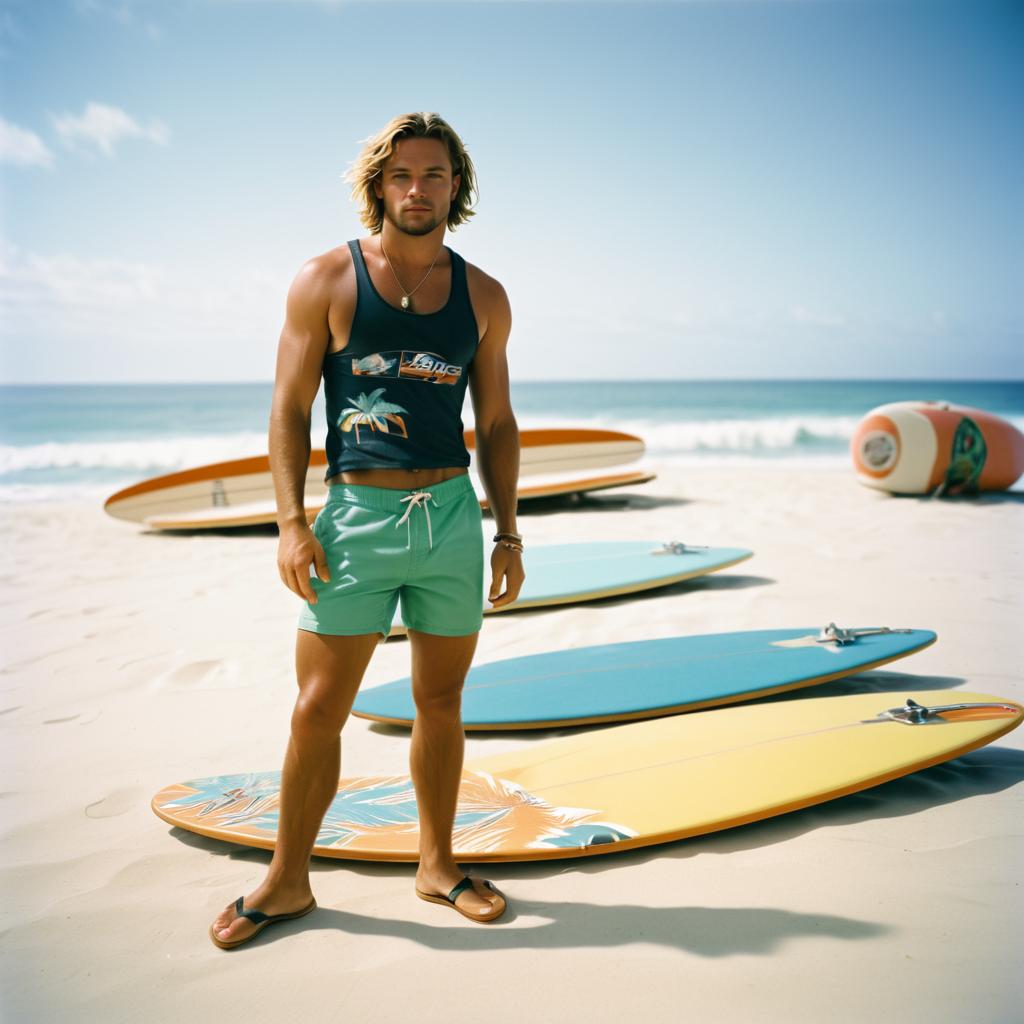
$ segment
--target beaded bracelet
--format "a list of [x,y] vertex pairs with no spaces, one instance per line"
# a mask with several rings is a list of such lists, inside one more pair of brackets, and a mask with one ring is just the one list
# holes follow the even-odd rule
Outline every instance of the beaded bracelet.
[[510,533],[498,532],[493,539],[495,543],[499,543],[507,549],[521,553],[524,551],[521,535]]

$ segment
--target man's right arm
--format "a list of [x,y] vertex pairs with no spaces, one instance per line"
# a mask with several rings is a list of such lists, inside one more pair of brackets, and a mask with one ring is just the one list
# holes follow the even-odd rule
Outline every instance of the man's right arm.
[[322,365],[329,341],[330,269],[318,258],[303,265],[289,290],[285,323],[279,340],[273,397],[269,427],[269,454],[277,506],[277,521],[279,530],[278,567],[283,582],[296,594],[315,604],[316,596],[309,582],[309,565],[315,564],[318,577],[326,582],[329,577],[324,551],[307,524],[304,507],[304,491],[310,456],[311,409],[320,384]]

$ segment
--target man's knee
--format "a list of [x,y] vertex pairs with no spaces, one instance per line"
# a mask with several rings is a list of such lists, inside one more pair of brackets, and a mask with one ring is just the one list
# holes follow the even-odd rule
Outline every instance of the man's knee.
[[418,716],[422,716],[432,720],[443,721],[455,720],[459,718],[461,710],[461,701],[462,685],[461,680],[458,684],[428,691],[422,688],[414,687],[413,694]]
[[333,735],[339,732],[345,723],[351,702],[342,700],[337,693],[331,693],[329,686],[313,683],[306,686],[297,698],[292,714],[291,725],[293,733],[308,738]]

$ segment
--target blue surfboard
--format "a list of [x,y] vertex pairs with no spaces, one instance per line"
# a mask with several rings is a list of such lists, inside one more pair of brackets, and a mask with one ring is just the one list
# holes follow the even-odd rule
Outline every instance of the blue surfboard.
[[[466,730],[547,728],[653,717],[726,704],[829,681],[882,665],[930,646],[937,638],[933,631],[916,629],[838,630],[831,628],[763,630],[678,637],[584,647],[502,660],[472,668],[467,677],[462,698],[462,720]],[[416,713],[408,677],[359,692],[352,711],[359,717],[410,727]]]
[[[523,556],[526,579],[517,601],[496,609],[485,602],[484,614],[587,601],[610,596],[619,596],[668,585],[730,567],[750,557],[753,553],[749,549],[701,547],[675,542],[636,540],[546,545],[527,548]],[[391,635],[400,635],[405,631],[399,608],[394,618]]]

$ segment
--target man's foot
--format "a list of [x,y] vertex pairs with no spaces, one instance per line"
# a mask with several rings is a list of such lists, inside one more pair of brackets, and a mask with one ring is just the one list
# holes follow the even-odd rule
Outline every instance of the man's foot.
[[[247,911],[257,910],[270,917],[281,915],[299,915],[308,908],[312,910],[313,897],[308,885],[302,890],[274,890],[262,885],[243,898],[243,909]],[[230,945],[240,944],[258,933],[268,922],[256,923],[244,916],[240,916],[233,901],[218,915],[210,929],[211,938]]]
[[[421,866],[416,875],[416,893],[421,899],[449,905],[470,919],[483,922],[495,920],[503,914],[507,905],[504,896],[488,882],[476,878],[469,879],[470,885],[463,882],[466,877],[454,864],[450,869],[429,871]],[[457,887],[460,891],[455,894],[454,901],[449,896]]]

